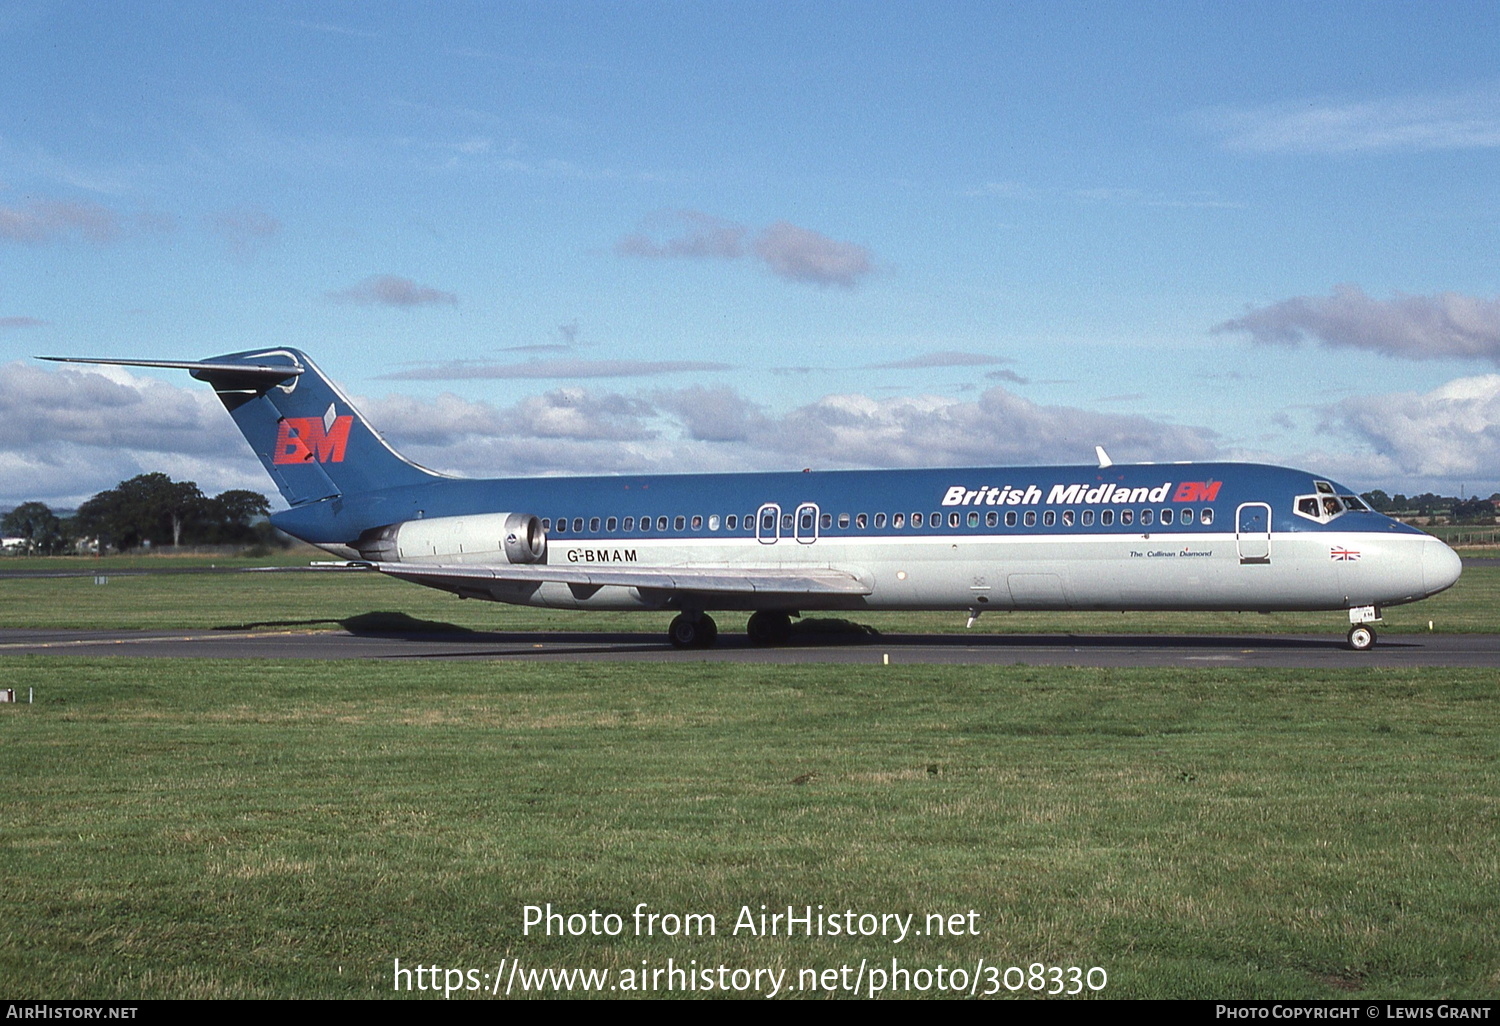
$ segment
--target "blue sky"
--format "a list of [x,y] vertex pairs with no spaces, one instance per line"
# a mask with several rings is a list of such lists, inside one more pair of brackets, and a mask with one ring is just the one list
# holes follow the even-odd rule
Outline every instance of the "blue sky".
[[0,3],[0,505],[35,499],[66,505],[137,472],[162,470],[213,490],[270,485],[207,390],[181,375],[57,368],[29,360],[36,354],[193,358],[277,344],[305,348],[397,446],[431,466],[474,475],[1089,461],[1101,442],[1117,460],[1250,459],[1309,467],[1363,489],[1500,491],[1500,8],[1492,4],[760,4]]

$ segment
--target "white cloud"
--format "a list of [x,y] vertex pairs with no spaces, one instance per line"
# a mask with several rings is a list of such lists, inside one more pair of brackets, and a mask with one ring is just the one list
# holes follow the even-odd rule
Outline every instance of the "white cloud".
[[34,499],[65,508],[138,473],[164,471],[179,479],[195,480],[209,494],[235,487],[267,491],[271,484],[210,389],[180,387],[115,368],[99,370],[43,369],[23,361],[0,366],[0,503],[13,504]]
[[335,301],[364,305],[379,305],[411,308],[420,305],[445,304],[450,305],[457,304],[459,300],[456,294],[426,286],[419,285],[411,279],[392,275],[374,275],[349,288],[326,293],[327,298]]
[[872,365],[867,369],[914,369],[997,365],[1013,361],[990,355],[951,351],[940,351],[892,362]]
[[851,289],[863,277],[874,270],[870,252],[861,246],[835,240],[813,231],[783,221],[768,227],[755,241],[754,250],[776,276],[789,280],[827,286],[833,285]]
[[243,259],[253,256],[279,235],[282,229],[280,221],[262,209],[251,207],[243,207],[222,212],[207,218],[205,223],[209,231],[221,239],[233,256]]
[[722,371],[732,369],[728,364],[699,361],[565,360],[534,360],[511,364],[485,364],[472,361],[452,361],[442,364],[423,366],[379,376],[383,380],[549,379],[576,379],[649,376],[688,372]]
[[0,240],[37,245],[70,238],[80,238],[96,244],[110,243],[119,237],[123,229],[123,219],[117,212],[94,203],[50,200],[33,200],[20,207],[0,207]]
[[744,226],[699,211],[681,210],[660,212],[646,219],[640,230],[624,237],[616,244],[616,252],[621,255],[651,258],[737,259],[744,255],[747,230]]
[[619,239],[615,248],[617,255],[653,259],[679,258],[737,260],[748,255],[760,259],[773,274],[786,280],[826,286],[853,287],[875,267],[870,253],[864,247],[830,238],[812,230],[781,221],[766,228],[747,243],[749,228],[697,210],[658,212],[645,220],[638,231]]
[[1396,393],[1348,398],[1330,410],[1331,418],[1361,439],[1392,468],[1410,479],[1479,482],[1500,480],[1500,373],[1455,379],[1428,393]]
[[1209,129],[1222,135],[1228,149],[1259,152],[1337,153],[1368,151],[1420,151],[1493,148],[1500,145],[1500,87],[1491,86],[1462,93],[1414,95],[1356,102],[1319,101],[1290,103],[1238,110],[1221,109],[1203,113],[1198,117]]
[[1213,327],[1215,333],[1245,332],[1257,343],[1294,345],[1311,338],[1331,347],[1357,348],[1409,359],[1483,359],[1500,364],[1500,300],[1486,300],[1450,292],[1429,296],[1398,295],[1387,302],[1371,298],[1356,285],[1342,283],[1327,297],[1299,296],[1257,309]]

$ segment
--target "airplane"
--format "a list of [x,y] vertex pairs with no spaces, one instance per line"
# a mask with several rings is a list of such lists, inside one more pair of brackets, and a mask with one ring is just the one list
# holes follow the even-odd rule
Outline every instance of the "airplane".
[[425,469],[395,452],[303,351],[269,347],[196,361],[42,357],[54,361],[184,370],[212,386],[289,505],[271,524],[358,567],[474,599],[552,608],[675,611],[668,638],[678,648],[707,648],[718,637],[711,611],[749,611],[747,633],[755,644],[784,644],[803,611],[944,610],[967,612],[969,627],[986,610],[1192,611],[1349,611],[1348,648],[1373,648],[1383,607],[1418,601],[1451,587],[1461,575],[1461,560],[1444,542],[1374,511],[1351,490],[1316,474],[1268,465],[1231,463],[1114,464],[1099,447],[1097,465],[484,479],[462,479]]

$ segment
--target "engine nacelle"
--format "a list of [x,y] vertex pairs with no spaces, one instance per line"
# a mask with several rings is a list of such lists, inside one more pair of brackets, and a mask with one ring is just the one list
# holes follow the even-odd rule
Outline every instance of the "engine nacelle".
[[352,545],[364,560],[387,562],[432,563],[501,563],[524,564],[545,562],[547,551],[546,533],[539,517],[521,513],[502,512],[490,514],[410,520],[366,531]]

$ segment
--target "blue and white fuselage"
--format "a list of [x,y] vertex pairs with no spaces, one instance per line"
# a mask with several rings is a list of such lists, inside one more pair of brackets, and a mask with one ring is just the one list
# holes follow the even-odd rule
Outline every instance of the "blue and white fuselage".
[[1369,509],[1351,490],[1316,474],[1261,464],[1205,463],[465,480],[434,474],[397,455],[300,351],[278,348],[193,362],[109,361],[184,368],[213,384],[292,508],[274,515],[273,524],[294,536],[398,577],[468,597],[556,608],[678,610],[671,638],[688,646],[713,642],[712,610],[752,610],[751,634],[771,642],[784,634],[787,616],[809,610],[1196,610],[1350,610],[1351,645],[1368,648],[1380,607],[1415,601],[1449,588],[1460,576],[1459,558],[1442,542]]

